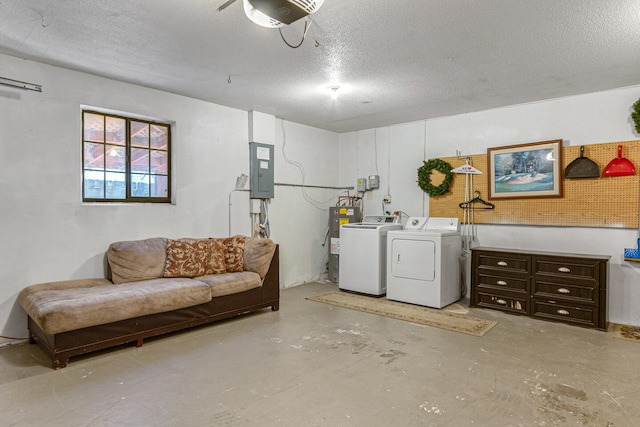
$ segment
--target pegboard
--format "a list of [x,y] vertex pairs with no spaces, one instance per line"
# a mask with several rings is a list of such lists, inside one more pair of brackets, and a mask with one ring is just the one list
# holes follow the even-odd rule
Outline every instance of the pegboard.
[[[473,175],[473,189],[479,191],[481,198],[494,204],[496,209],[486,210],[474,209],[475,224],[504,224],[617,228],[635,228],[639,227],[640,169],[640,140],[585,145],[584,156],[594,161],[600,168],[600,178],[575,179],[563,179],[563,198],[506,199],[490,200],[488,191],[489,177],[486,154],[471,155],[474,167],[482,171],[483,175]],[[464,201],[465,181],[465,174],[455,174],[449,192],[444,195],[430,198],[429,207],[430,216],[439,217],[456,217],[463,221],[463,210],[458,205]],[[623,157],[629,159],[636,168],[636,176],[610,177],[602,177],[602,172],[608,163],[617,156],[618,145],[623,145]],[[562,169],[563,173],[567,165],[580,156],[580,146],[562,146]],[[455,156],[441,159],[450,163],[453,168],[466,164],[464,159],[458,160]],[[434,185],[439,185],[444,175],[434,170],[431,178]]]

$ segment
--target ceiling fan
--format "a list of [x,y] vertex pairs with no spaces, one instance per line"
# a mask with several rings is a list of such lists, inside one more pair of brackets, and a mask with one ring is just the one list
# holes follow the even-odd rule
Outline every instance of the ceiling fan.
[[[252,21],[257,24],[269,28],[279,28],[290,24],[314,13],[321,7],[325,0],[242,0],[246,16]],[[228,0],[217,9],[218,13],[223,10],[235,2],[237,0]]]

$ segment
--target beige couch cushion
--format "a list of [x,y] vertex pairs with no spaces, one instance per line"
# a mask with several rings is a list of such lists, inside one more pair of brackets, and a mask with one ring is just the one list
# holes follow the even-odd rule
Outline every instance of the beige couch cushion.
[[248,271],[240,272],[210,275],[198,277],[196,279],[205,283],[211,287],[211,295],[213,298],[241,292],[260,287],[262,285],[262,281],[260,277],[257,273]]
[[104,279],[88,279],[46,283],[27,287],[19,294],[19,302],[27,313],[46,333],[53,334],[98,325],[141,316],[169,311],[205,303],[211,301],[211,287],[207,284],[197,280],[182,278],[161,279],[115,285]]
[[244,270],[258,273],[263,280],[268,271],[273,255],[275,251],[276,245],[272,240],[265,238],[255,238],[246,238],[244,248]]
[[135,281],[139,281],[163,277],[166,257],[166,238],[150,238],[144,240],[115,242],[110,245],[107,252],[107,256],[110,268],[113,283],[118,284]]

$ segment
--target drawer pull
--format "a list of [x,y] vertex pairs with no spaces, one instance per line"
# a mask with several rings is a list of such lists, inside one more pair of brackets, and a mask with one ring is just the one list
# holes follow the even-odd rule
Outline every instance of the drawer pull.
[[496,283],[497,285],[506,286],[507,284],[507,282],[502,280],[498,280]]
[[503,299],[496,299],[496,303],[497,303],[501,305],[505,305],[508,303]]
[[497,264],[499,266],[508,266],[508,263],[504,261],[498,261]]
[[569,273],[571,272],[570,268],[566,267],[560,267],[559,266],[558,271],[564,273]]
[[571,291],[565,288],[559,288],[557,291],[560,293],[566,294],[570,294],[571,292]]
[[557,309],[557,313],[561,315],[568,315],[570,314],[569,311],[563,309],[559,309],[558,311]]

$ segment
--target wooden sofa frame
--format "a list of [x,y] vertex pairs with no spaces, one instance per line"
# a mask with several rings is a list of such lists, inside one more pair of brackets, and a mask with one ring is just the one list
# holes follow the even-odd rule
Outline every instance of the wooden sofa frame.
[[142,347],[144,339],[201,325],[270,307],[274,311],[279,311],[279,249],[277,245],[269,267],[261,287],[234,294],[214,298],[209,302],[191,307],[160,313],[54,334],[45,333],[30,316],[28,320],[29,338],[31,344],[38,344],[52,360],[52,368],[57,369],[64,368],[71,357],[125,344],[135,342],[137,347]]

